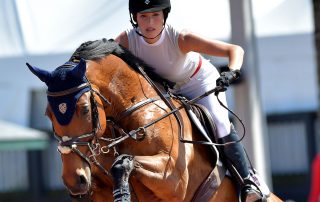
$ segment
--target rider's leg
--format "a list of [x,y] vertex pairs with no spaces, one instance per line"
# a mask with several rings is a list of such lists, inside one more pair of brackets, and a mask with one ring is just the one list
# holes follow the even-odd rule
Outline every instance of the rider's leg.
[[[240,186],[243,201],[256,201],[267,197],[262,194],[258,185],[259,183],[252,178],[249,172],[249,167],[246,154],[245,153],[243,145],[239,142],[227,145],[219,148],[224,158],[228,163],[226,163],[227,168],[236,179]],[[218,134],[218,143],[226,143],[232,141],[238,141],[239,139],[237,132],[231,124],[228,117],[228,112],[221,106],[217,102],[217,100],[214,96],[214,100],[212,100],[213,94],[210,99],[210,104],[204,102],[200,103],[207,106],[211,106],[209,109],[217,126]],[[226,106],[226,101],[224,93],[218,96]],[[214,106],[210,105],[215,104]]]
[[[202,66],[200,72],[193,78],[186,85],[181,87],[176,93],[182,94],[190,99],[194,98],[201,95],[206,92],[213,89],[216,85],[215,82],[219,75],[215,68],[205,62],[203,63],[207,65]],[[224,157],[228,159],[234,165],[229,164],[225,166],[227,166],[228,170],[235,169],[239,173],[242,180],[236,180],[244,182],[240,187],[247,187],[249,190],[250,198],[253,193],[254,198],[258,198],[262,196],[261,192],[251,191],[252,186],[248,186],[251,184],[255,184],[250,178],[249,172],[249,168],[247,164],[246,157],[243,146],[239,143],[235,143],[237,144],[232,144],[222,150]],[[212,94],[198,101],[198,103],[204,105],[210,112],[215,123],[217,127],[218,133],[218,140],[225,142],[230,139],[236,139],[237,135],[235,130],[231,130],[231,125],[228,114],[228,111],[219,104],[215,95]],[[225,93],[219,93],[219,98],[224,105],[227,106],[226,97]]]
[[[249,170],[249,166],[247,162],[247,157],[245,153],[244,148],[240,142],[235,143],[226,145],[221,148],[222,154],[225,158],[227,167],[232,174],[236,179],[240,185],[242,201],[255,201],[264,199],[268,198],[269,190],[265,191],[265,190],[269,188],[265,188],[266,185],[261,186],[260,183],[262,184],[265,182],[258,181],[255,177],[250,175]],[[226,143],[235,142],[239,140],[236,130],[235,130],[232,125],[230,134],[224,137],[218,139],[218,143]],[[268,193],[264,197],[263,193]],[[263,188],[264,192],[259,189]]]
[[[224,158],[227,162],[226,165],[228,169],[233,176],[239,184],[242,194],[243,201],[254,201],[262,199],[264,197],[262,193],[258,187],[256,182],[250,177],[249,166],[247,161],[247,157],[245,153],[244,148],[240,142],[231,144],[219,148]],[[237,133],[231,124],[228,117],[228,113],[217,101],[216,97],[215,98],[213,94],[199,103],[206,106],[210,111],[217,126],[218,134],[218,143],[226,143],[232,141],[238,141],[239,139]],[[220,100],[226,105],[226,101],[225,94],[222,92],[219,96]]]

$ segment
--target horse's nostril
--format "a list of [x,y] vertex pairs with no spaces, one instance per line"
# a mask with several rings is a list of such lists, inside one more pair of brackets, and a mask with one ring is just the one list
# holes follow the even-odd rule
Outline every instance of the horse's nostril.
[[81,175],[79,176],[80,180],[80,184],[82,184],[86,185],[87,184],[87,180],[85,176]]

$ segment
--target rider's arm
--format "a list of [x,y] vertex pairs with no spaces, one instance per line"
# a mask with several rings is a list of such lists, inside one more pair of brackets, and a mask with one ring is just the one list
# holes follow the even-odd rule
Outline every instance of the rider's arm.
[[128,41],[128,37],[126,32],[124,31],[117,37],[116,37],[115,41],[124,47],[128,49],[129,48]]
[[184,53],[186,53],[192,51],[206,54],[214,56],[224,57],[228,57],[229,61],[229,66],[230,70],[238,70],[242,67],[244,51],[240,46],[220,41],[207,38],[191,32],[186,30],[183,30],[180,34],[178,40],[180,50]]

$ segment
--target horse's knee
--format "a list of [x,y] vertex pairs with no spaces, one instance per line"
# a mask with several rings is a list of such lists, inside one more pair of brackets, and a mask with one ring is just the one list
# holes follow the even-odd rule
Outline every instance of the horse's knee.
[[128,180],[129,177],[131,172],[133,169],[133,157],[129,155],[119,155],[121,156],[117,157],[113,164],[111,168],[111,173],[113,177],[114,181],[115,180],[119,179]]
[[113,195],[115,201],[119,200],[124,201],[131,201],[131,196],[130,192],[129,179],[131,172],[133,169],[133,157],[129,155],[120,155],[119,158],[118,156],[112,166],[110,171],[112,175],[114,183]]

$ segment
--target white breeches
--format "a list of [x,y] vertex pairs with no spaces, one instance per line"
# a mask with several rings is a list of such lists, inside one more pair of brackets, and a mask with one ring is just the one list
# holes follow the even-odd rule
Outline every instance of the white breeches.
[[[203,60],[201,68],[194,77],[190,78],[188,82],[180,87],[173,90],[174,94],[180,94],[188,98],[188,99],[192,99],[203,94],[208,91],[214,89],[216,86],[216,80],[220,75],[216,68],[207,60]],[[218,138],[221,138],[229,134],[230,134],[230,128],[231,124],[228,115],[228,111],[220,105],[214,93],[213,93],[208,96],[202,99],[197,102],[198,103],[205,106],[209,111],[217,127],[218,133]],[[225,92],[221,92],[218,96],[221,101],[226,107],[227,105]]]

